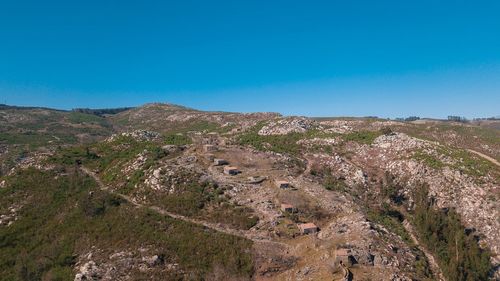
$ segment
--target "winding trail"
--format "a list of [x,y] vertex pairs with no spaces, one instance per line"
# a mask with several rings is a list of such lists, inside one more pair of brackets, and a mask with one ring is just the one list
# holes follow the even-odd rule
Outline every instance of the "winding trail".
[[492,163],[500,167],[500,162],[499,162],[495,159],[489,156],[477,151],[470,149],[466,149],[470,152],[475,154]]
[[134,206],[148,209],[159,214],[190,223],[196,224],[210,229],[230,235],[236,236],[247,239],[251,240],[254,242],[264,242],[269,243],[284,244],[279,242],[269,240],[268,238],[259,236],[255,233],[251,233],[248,231],[239,230],[225,227],[220,224],[214,223],[209,222],[191,218],[181,215],[170,212],[156,206],[150,206],[142,204],[136,201],[132,198],[126,195],[115,192],[105,185],[97,175],[86,167],[80,166],[80,170],[94,179],[100,188],[101,190],[109,192],[118,196]]
[[434,258],[434,257],[425,247],[420,244],[418,239],[415,234],[415,231],[413,227],[408,220],[404,220],[403,225],[405,229],[409,234],[411,238],[415,244],[424,254],[429,262],[430,267],[433,274],[439,281],[446,281],[446,280],[439,266]]

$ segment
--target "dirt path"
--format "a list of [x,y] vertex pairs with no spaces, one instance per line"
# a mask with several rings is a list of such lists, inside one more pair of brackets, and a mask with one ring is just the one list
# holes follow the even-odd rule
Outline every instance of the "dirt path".
[[427,251],[427,249],[420,244],[415,234],[415,231],[412,225],[406,220],[403,223],[403,225],[406,230],[409,234],[414,243],[416,244],[418,248],[422,250],[430,264],[431,270],[435,277],[440,281],[446,281],[439,266],[431,253]]
[[120,197],[125,200],[129,203],[137,207],[146,208],[159,214],[187,222],[203,226],[210,229],[227,234],[232,235],[251,240],[255,242],[259,242],[274,243],[282,244],[283,243],[268,240],[267,241],[265,237],[261,237],[256,234],[246,231],[228,228],[218,224],[195,219],[186,217],[185,216],[173,213],[156,206],[148,206],[137,202],[132,198],[126,195],[114,192],[105,185],[96,174],[91,171],[87,168],[80,166],[80,169],[86,174],[92,177],[97,183],[101,189],[105,191],[110,192]]
[[468,151],[477,155],[488,161],[489,161],[494,164],[500,167],[500,162],[499,162],[495,159],[489,156],[477,151],[471,149],[467,149]]

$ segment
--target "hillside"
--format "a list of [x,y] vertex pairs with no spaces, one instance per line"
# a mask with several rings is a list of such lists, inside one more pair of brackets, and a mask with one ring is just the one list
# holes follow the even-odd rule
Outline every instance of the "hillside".
[[7,280],[470,280],[500,279],[500,207],[499,203],[500,159],[500,133],[498,121],[459,123],[441,121],[399,122],[381,119],[285,117],[274,113],[251,113],[206,112],[169,104],[155,103],[105,114],[90,111],[60,111],[42,108],[0,107],[0,158],[3,162],[0,177],[0,274]]
[[229,131],[236,127],[248,127],[254,125],[256,121],[271,119],[280,115],[273,113],[265,113],[245,114],[222,112],[205,112],[192,109],[181,106],[169,104],[151,103],[143,106],[122,112],[111,117],[111,121],[118,130],[152,130],[160,132],[177,132],[200,131],[208,130],[224,132]]
[[17,162],[28,161],[28,154],[36,151],[38,156],[44,153],[51,153],[51,150],[61,146],[73,145],[83,143],[91,143],[107,137],[113,133],[111,124],[107,119],[94,115],[77,112],[57,110],[45,108],[27,107],[17,107],[0,105],[0,175],[7,173],[13,166]]

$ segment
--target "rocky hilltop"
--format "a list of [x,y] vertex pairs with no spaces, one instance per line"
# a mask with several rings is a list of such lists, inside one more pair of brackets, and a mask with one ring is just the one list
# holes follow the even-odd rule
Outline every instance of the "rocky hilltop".
[[8,280],[402,280],[496,280],[500,277],[500,228],[499,181],[500,131],[492,120],[488,124],[443,122],[402,122],[373,118],[322,118],[286,117],[273,113],[244,114],[221,112],[205,112],[174,105],[156,103],[103,115],[42,109],[0,108],[0,133],[0,156],[3,162],[0,177],[0,273]]

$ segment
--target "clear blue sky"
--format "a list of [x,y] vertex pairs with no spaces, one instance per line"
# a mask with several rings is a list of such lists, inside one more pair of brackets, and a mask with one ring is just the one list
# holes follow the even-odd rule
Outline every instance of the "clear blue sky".
[[185,1],[42,1],[0,0],[0,103],[44,106],[60,108],[133,106],[155,101],[170,102],[207,110],[244,111],[275,111],[287,114],[318,116],[358,116],[373,115],[392,117],[413,115],[439,117],[455,114],[469,117],[500,115],[500,1],[291,1]]

